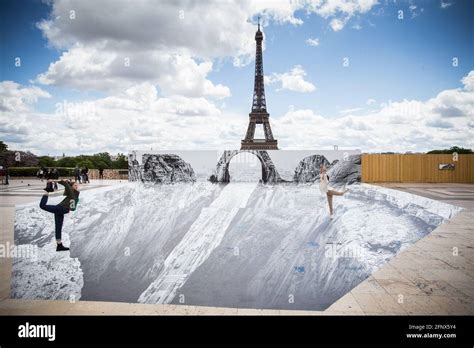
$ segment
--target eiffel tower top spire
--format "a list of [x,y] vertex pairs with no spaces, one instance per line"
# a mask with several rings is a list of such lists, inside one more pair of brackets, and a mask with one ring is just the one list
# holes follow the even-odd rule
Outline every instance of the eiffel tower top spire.
[[252,112],[261,113],[266,113],[266,103],[264,87],[263,59],[262,46],[263,34],[260,30],[260,17],[258,17],[258,29],[255,35],[256,45],[255,73],[254,87],[252,108]]

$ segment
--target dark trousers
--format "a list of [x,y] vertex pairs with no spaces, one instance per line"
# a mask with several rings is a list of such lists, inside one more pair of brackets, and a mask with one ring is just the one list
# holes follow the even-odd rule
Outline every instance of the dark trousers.
[[55,220],[55,236],[56,240],[61,240],[61,235],[64,218],[64,215],[68,213],[69,211],[64,207],[60,205],[47,205],[48,197],[47,195],[43,195],[40,202],[40,208],[44,210],[54,214]]

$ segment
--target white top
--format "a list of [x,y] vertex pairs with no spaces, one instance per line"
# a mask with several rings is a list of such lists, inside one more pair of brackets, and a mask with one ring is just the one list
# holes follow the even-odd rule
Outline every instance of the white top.
[[320,189],[321,193],[325,194],[328,192],[329,188],[329,183],[328,176],[329,175],[325,174],[321,176],[319,184]]

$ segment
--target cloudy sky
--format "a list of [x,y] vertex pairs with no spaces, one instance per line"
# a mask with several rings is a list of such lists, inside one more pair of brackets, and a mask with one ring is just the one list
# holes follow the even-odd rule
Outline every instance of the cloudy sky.
[[30,150],[37,154],[68,155],[106,151],[114,153],[138,149],[234,149],[239,147],[247,127],[252,98],[256,23],[258,15],[262,18],[264,35],[264,63],[267,103],[274,135],[282,149],[329,149],[336,145],[341,149],[360,149],[365,152],[392,151],[422,151],[453,146],[473,147],[474,131],[474,74],[473,1],[451,0],[264,0],[208,0],[204,1],[168,0],[48,0],[2,1],[1,21],[0,138],[12,149]]

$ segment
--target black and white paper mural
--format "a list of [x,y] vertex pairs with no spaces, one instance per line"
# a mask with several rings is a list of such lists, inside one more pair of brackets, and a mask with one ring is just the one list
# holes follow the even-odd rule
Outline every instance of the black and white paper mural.
[[[15,221],[15,244],[33,248],[35,258],[14,258],[12,277],[12,297],[35,299],[72,299],[153,303],[165,303],[258,308],[323,310],[358,284],[398,253],[424,236],[460,211],[459,207],[402,192],[360,183],[346,185],[351,190],[334,202],[335,219],[329,220],[326,196],[320,193],[318,185],[310,182],[267,185],[256,182],[232,182],[223,185],[206,181],[193,180],[193,171],[189,169],[190,159],[181,153],[182,161],[173,155],[163,155],[167,165],[175,169],[175,177],[180,179],[171,186],[137,181],[81,193],[81,207],[65,221],[63,240],[72,247],[69,253],[56,253],[54,243],[53,220],[35,204],[17,206]],[[328,172],[334,177],[340,175],[352,181],[353,175],[337,162]],[[305,166],[318,162],[318,157],[310,158],[296,170],[298,177],[304,177]],[[161,168],[155,153],[144,157],[153,163],[152,168]]]
[[[330,181],[336,183],[350,183],[360,182],[361,172],[360,150],[238,150],[227,150],[225,151],[158,151],[154,152],[132,151],[129,155],[129,181],[137,181],[167,184],[181,182],[208,181],[215,182],[247,182],[260,181],[264,183],[274,184],[287,182],[308,183],[319,180],[319,171],[321,163],[327,168]],[[252,171],[258,175],[252,175]]]
[[[472,48],[472,1],[280,0],[255,1],[67,0],[3,0],[2,12],[2,77],[0,83],[0,150],[37,159],[35,166],[60,168],[68,176],[76,166],[91,169],[91,181],[81,193],[78,209],[64,218],[63,241],[70,251],[55,252],[54,216],[40,209],[37,202],[15,206],[14,244],[31,251],[31,257],[14,257],[11,291],[12,298],[114,301],[259,308],[324,310],[396,255],[460,211],[456,206],[361,182],[361,153],[428,153],[434,150],[459,149],[470,151],[474,137],[474,56]],[[320,165],[326,167],[331,188],[348,193],[334,197],[334,215],[329,216],[329,197],[319,189]],[[127,169],[127,154],[129,180],[94,179],[92,169]],[[462,170],[447,157],[434,170]],[[7,165],[23,172],[17,159]],[[48,204],[56,204],[62,197],[52,196]],[[31,166],[24,173],[42,173]]]

